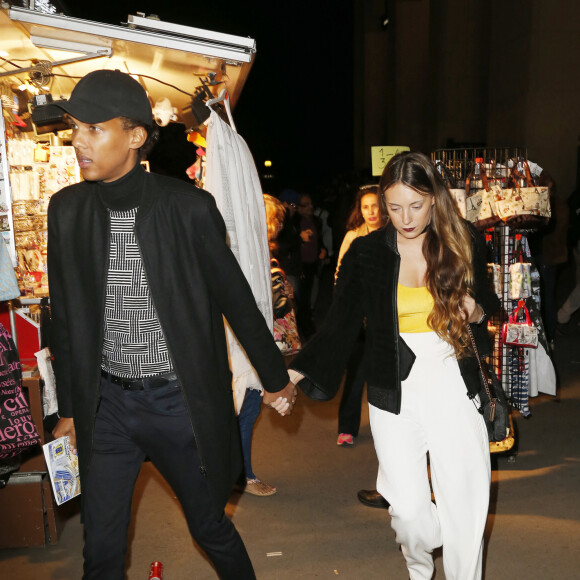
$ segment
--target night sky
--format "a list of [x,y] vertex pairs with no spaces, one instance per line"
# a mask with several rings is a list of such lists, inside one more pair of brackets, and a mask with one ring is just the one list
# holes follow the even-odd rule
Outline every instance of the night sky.
[[164,21],[254,38],[257,44],[255,61],[233,114],[238,131],[248,143],[260,172],[265,159],[272,159],[277,189],[289,186],[313,191],[339,174],[348,174],[352,167],[352,45],[353,27],[352,0],[274,2],[270,0],[175,3],[147,0],[116,0],[105,4],[83,0],[64,0],[70,16],[100,22],[119,24],[126,21],[127,15],[142,12],[156,14]]

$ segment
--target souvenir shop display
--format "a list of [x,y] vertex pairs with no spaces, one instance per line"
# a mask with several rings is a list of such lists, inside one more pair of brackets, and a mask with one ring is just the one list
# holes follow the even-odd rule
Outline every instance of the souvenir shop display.
[[36,141],[28,136],[15,135],[6,142],[12,200],[12,213],[19,285],[23,296],[46,296],[48,292],[48,281],[46,273],[47,213],[48,204],[52,195],[64,187],[80,181],[80,172],[73,146],[53,145],[45,141]]
[[[504,344],[512,346],[533,348],[537,348],[538,344],[538,331],[530,319],[530,315],[524,300],[519,300],[517,308],[509,315],[508,322],[504,323],[502,333],[502,339]],[[518,313],[521,311],[525,313],[525,321],[518,320]]]
[[[480,230],[485,238],[488,268],[491,283],[502,304],[501,311],[491,318],[488,327],[494,347],[490,361],[511,407],[523,416],[530,416],[529,397],[543,393],[555,395],[555,374],[540,314],[540,276],[531,254],[526,234],[535,231],[551,218],[549,189],[536,184],[543,168],[528,160],[526,149],[514,147],[493,147],[466,149],[443,149],[432,152],[432,159],[447,183],[465,189],[466,218]],[[492,452],[506,451],[514,444],[489,444]]]
[[[551,211],[548,187],[535,186],[527,160],[523,160],[512,167],[510,177],[513,187],[500,190],[496,204],[497,214],[500,219],[515,229],[532,229],[546,225],[551,217]],[[524,187],[520,187],[520,181],[525,183]],[[523,168],[524,174],[520,173]]]
[[[483,165],[483,158],[476,158],[476,161],[467,177],[465,181],[466,211],[466,219],[471,222],[479,229],[485,229],[495,226],[500,220],[497,214],[496,204],[496,200],[501,197],[501,186],[497,184],[491,186],[487,177],[485,169]],[[474,189],[473,185],[479,181],[482,186],[478,189]]]

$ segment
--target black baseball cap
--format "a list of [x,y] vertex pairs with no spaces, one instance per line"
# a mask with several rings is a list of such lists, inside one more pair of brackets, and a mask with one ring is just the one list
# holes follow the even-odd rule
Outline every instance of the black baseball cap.
[[97,70],[86,75],[79,81],[73,90],[69,100],[52,103],[49,107],[57,107],[84,123],[102,123],[117,117],[127,117],[141,122],[146,125],[152,125],[153,121],[151,104],[145,90],[140,83],[127,74],[117,70]]

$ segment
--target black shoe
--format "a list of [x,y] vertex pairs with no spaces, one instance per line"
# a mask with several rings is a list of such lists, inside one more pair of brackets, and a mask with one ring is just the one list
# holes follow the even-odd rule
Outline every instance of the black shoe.
[[387,509],[390,504],[375,490],[361,490],[357,492],[357,496],[360,502],[367,506],[376,508]]

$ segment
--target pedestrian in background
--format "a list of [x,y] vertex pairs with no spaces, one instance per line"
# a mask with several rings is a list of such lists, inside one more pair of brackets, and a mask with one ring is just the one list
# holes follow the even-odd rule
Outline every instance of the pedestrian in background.
[[[254,472],[252,464],[252,439],[254,427],[261,410],[263,387],[258,388],[247,388],[238,416],[244,467],[244,471],[240,486],[241,491],[257,496],[272,496],[278,491],[275,487],[259,479]],[[275,255],[277,248],[277,238],[283,226],[286,211],[282,203],[277,199],[265,193],[264,198],[266,213],[268,240],[271,258]]]
[[[359,432],[364,382],[364,375],[362,365],[362,359],[364,351],[364,327],[355,344],[347,365],[342,395],[339,408],[337,445],[342,446],[352,445]],[[352,243],[357,238],[368,234],[386,225],[387,215],[379,201],[378,185],[367,185],[358,189],[353,208],[346,224],[347,232],[340,247],[335,276],[337,278],[342,259]]]
[[276,239],[276,247],[273,253],[275,257],[278,261],[293,289],[295,302],[299,300],[300,285],[300,281],[302,273],[301,248],[302,240],[296,228],[293,217],[297,212],[300,196],[298,192],[287,188],[282,191],[278,199],[283,205],[286,211],[282,228],[278,233]]
[[310,194],[302,193],[300,197],[297,212],[293,218],[295,226],[301,238],[301,258],[302,270],[297,308],[298,325],[305,341],[315,332],[315,325],[313,320],[311,299],[314,282],[318,274],[320,261],[326,259],[327,251],[323,244],[322,229],[322,222],[320,218],[314,215],[314,206]]

